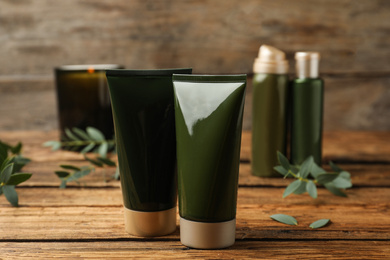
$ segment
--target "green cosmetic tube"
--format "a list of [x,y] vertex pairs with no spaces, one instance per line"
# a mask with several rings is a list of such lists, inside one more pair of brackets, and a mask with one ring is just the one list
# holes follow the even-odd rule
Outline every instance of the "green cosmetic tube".
[[261,45],[259,52],[259,56],[255,60],[253,68],[254,72],[253,84],[252,121],[252,154],[251,167],[253,175],[261,177],[277,177],[282,176],[273,169],[278,164],[277,157],[277,150],[286,155],[287,132],[288,112],[288,87],[289,83],[288,70],[288,63],[283,52],[271,46],[265,45]]
[[177,150],[178,183],[181,243],[189,247],[202,249],[223,248],[233,245],[235,241],[235,232],[237,195],[243,113],[246,84],[246,75],[179,75],[173,74],[173,80],[175,99],[175,110]]
[[295,56],[296,62],[296,69],[297,77],[292,83],[292,109],[291,132],[291,164],[301,164],[308,156],[312,155],[316,164],[321,165],[322,157],[322,145],[323,111],[324,82],[319,76],[319,66],[320,54],[316,52],[297,52]]
[[192,69],[168,69],[166,70],[107,70],[106,75],[110,93],[116,140],[121,183],[125,215],[125,228],[127,232],[133,235],[145,237],[165,235],[176,231],[176,213],[177,187],[176,164],[176,149],[173,88],[172,83],[172,73],[190,74]]

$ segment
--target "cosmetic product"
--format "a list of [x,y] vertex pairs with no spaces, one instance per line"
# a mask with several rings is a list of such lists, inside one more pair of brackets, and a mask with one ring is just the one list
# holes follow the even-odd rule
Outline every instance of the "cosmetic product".
[[181,243],[189,247],[202,249],[223,248],[233,245],[235,241],[235,233],[237,194],[239,169],[242,126],[246,81],[246,75],[181,75],[173,74],[173,80],[175,99],[175,110],[177,149],[178,182],[180,225],[180,235]]
[[114,121],[116,142],[125,216],[125,230],[132,235],[145,237],[165,235],[176,231],[176,214],[177,186],[176,163],[176,146],[174,108],[174,98],[172,80],[172,73],[191,73],[192,69],[168,69],[164,70],[108,70],[106,74],[109,87]]
[[259,50],[258,58],[256,58],[253,66],[254,76],[253,80],[252,121],[252,152],[251,167],[253,175],[261,177],[279,177],[280,175],[272,168],[278,164],[277,155],[277,151],[286,154],[288,111],[288,87],[289,83],[288,72],[288,63],[283,52],[271,46],[266,45],[262,45]]
[[322,155],[323,105],[324,84],[323,80],[319,77],[319,66],[320,54],[317,52],[298,52],[295,54],[296,64],[296,73],[297,77],[292,81],[292,110],[291,133],[291,164],[301,164],[308,156],[312,155],[316,163],[321,165]]
[[115,64],[100,64],[98,65],[66,65],[55,68],[54,72],[55,76],[57,98],[59,122],[60,131],[62,136],[65,134],[65,128],[71,129],[75,127],[85,130],[89,126],[95,127],[101,131],[108,140],[113,137],[114,131],[110,100],[105,73],[106,69],[118,69],[123,67]]

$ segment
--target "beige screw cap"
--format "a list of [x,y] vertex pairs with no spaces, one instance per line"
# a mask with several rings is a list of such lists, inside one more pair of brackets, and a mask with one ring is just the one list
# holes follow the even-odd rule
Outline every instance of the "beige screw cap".
[[318,78],[319,76],[319,68],[320,54],[317,52],[296,52],[295,54],[296,66],[296,74],[298,78]]
[[166,210],[162,211],[150,212],[137,211],[128,209],[125,207],[124,215],[125,219],[125,229],[129,234],[142,237],[148,237],[168,235],[176,230],[176,207]]
[[254,73],[259,73],[282,74],[288,74],[288,61],[286,60],[285,53],[278,49],[274,47],[267,45],[262,45],[259,50],[258,56],[255,60],[253,67]]
[[189,247],[193,248],[202,249],[214,249],[225,248],[231,246],[235,243],[236,219],[230,221],[213,223],[207,222],[203,222],[191,221],[180,217],[180,239],[182,244]]

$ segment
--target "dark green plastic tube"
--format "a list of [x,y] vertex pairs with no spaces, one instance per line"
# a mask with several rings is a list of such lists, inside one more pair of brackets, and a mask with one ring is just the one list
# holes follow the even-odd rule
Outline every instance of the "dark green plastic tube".
[[323,98],[324,84],[322,79],[307,78],[295,79],[292,84],[292,113],[291,136],[291,164],[301,164],[308,156],[312,155],[315,162],[319,165],[321,165],[322,155],[322,133],[323,111]]
[[[163,218],[176,218],[176,205],[177,191],[176,186],[177,182],[175,169],[176,165],[176,146],[174,116],[174,105],[172,79],[172,73],[191,73],[192,69],[170,69],[166,70],[108,70],[106,74],[110,92],[115,132],[122,190],[125,212],[126,230],[132,234],[142,236],[155,236],[173,232],[176,227],[176,222],[173,229],[165,230],[163,221],[159,227],[154,227],[152,222],[159,221]],[[147,211],[151,214],[141,214]]]
[[234,243],[235,231],[235,222],[241,138],[245,91],[246,85],[246,75],[215,76],[211,75],[175,75],[173,77],[175,101],[178,176],[179,210],[181,218],[180,226],[181,230],[181,242],[188,246],[198,248],[220,248],[229,246]]

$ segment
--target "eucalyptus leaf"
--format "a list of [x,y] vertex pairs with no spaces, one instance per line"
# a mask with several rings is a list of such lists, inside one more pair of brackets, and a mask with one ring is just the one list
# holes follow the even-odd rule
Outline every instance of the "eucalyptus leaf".
[[107,158],[100,157],[96,158],[101,162],[109,166],[116,166],[116,163],[113,161]]
[[300,168],[299,176],[302,178],[306,178],[308,177],[310,172],[312,168],[312,165],[314,162],[313,156],[309,156],[302,164]]
[[77,128],[78,127],[74,127],[73,126],[72,131],[76,134],[81,138],[85,140],[90,140],[90,138],[86,132],[81,129]]
[[307,191],[306,188],[306,182],[302,181],[301,180],[299,187],[294,191],[294,195],[295,194],[299,195],[305,193]]
[[15,186],[29,179],[32,175],[31,173],[14,173],[16,174],[12,174],[8,181],[7,180],[6,185],[11,185]]
[[96,143],[91,143],[89,144],[80,151],[80,153],[84,153],[83,154],[88,152],[92,150],[93,148],[94,150],[95,144]]
[[2,171],[0,175],[0,183],[7,183],[9,180],[11,176],[13,169],[13,165],[15,164],[11,163],[7,165],[6,165]]
[[57,141],[48,141],[44,143],[43,146],[48,147],[52,147],[52,149],[53,151],[58,150],[60,149],[62,145],[61,146],[61,142]]
[[306,188],[310,196],[315,199],[316,197],[317,199],[317,188],[313,181],[309,180],[306,184]]
[[7,145],[0,141],[0,164],[2,164],[2,163],[8,156],[8,149]]
[[92,171],[88,169],[88,170],[77,171],[73,174],[67,179],[67,182],[74,181],[75,181],[87,175]]
[[94,160],[88,157],[84,154],[84,158],[88,161],[94,165],[99,167],[103,167],[103,163],[100,162],[96,160]]
[[339,189],[335,187],[335,186],[330,183],[326,183],[325,185],[324,183],[325,188],[335,195],[338,196],[343,197],[347,197],[347,195]]
[[294,191],[298,189],[302,182],[301,180],[296,180],[289,185],[288,186],[285,190],[283,194],[283,198],[287,197],[289,195],[294,192]]
[[352,185],[351,181],[347,179],[340,176],[338,177],[330,183],[334,186],[334,187],[344,189],[353,187],[352,186]]
[[338,172],[344,171],[340,168],[335,164],[331,161],[330,160],[329,164],[333,171]]
[[72,133],[67,127],[65,130],[65,132],[66,134],[69,139],[75,141],[79,141],[79,138]]
[[321,184],[323,184],[331,182],[339,176],[339,174],[337,173],[323,173],[319,174],[316,178],[317,182]]
[[10,203],[13,206],[17,207],[18,205],[18,196],[14,186],[9,185],[5,185],[4,187],[3,185],[3,192],[6,198]]
[[60,178],[65,178],[69,176],[71,174],[69,172],[63,171],[55,171],[55,174]]
[[87,127],[87,129],[86,129],[88,134],[93,140],[98,141],[103,141],[105,139],[104,136],[101,131],[93,127]]
[[78,171],[80,171],[80,168],[72,165],[60,165],[61,168],[66,169]]
[[290,168],[290,164],[288,160],[283,154],[278,151],[277,154],[278,160],[280,164],[281,164],[284,169],[289,170]]
[[66,180],[62,180],[59,188],[61,189],[65,189],[67,184],[67,181]]
[[21,152],[22,147],[22,143],[20,141],[18,144],[13,147],[10,147],[11,153],[17,155],[15,154],[20,154]]
[[285,176],[289,173],[288,172],[283,166],[279,165],[277,166],[276,167],[275,165],[274,170],[284,176]]
[[107,142],[103,142],[99,147],[98,152],[101,157],[105,158],[107,156],[108,146]]
[[293,225],[298,225],[298,224],[297,220],[293,217],[288,215],[282,214],[276,214],[269,217],[274,220],[280,222],[284,224]]
[[313,160],[312,166],[310,172],[311,176],[316,179],[320,174],[326,173],[326,172],[323,168],[319,167]]
[[310,228],[314,229],[323,227],[329,223],[330,219],[322,219],[318,220],[310,224]]

